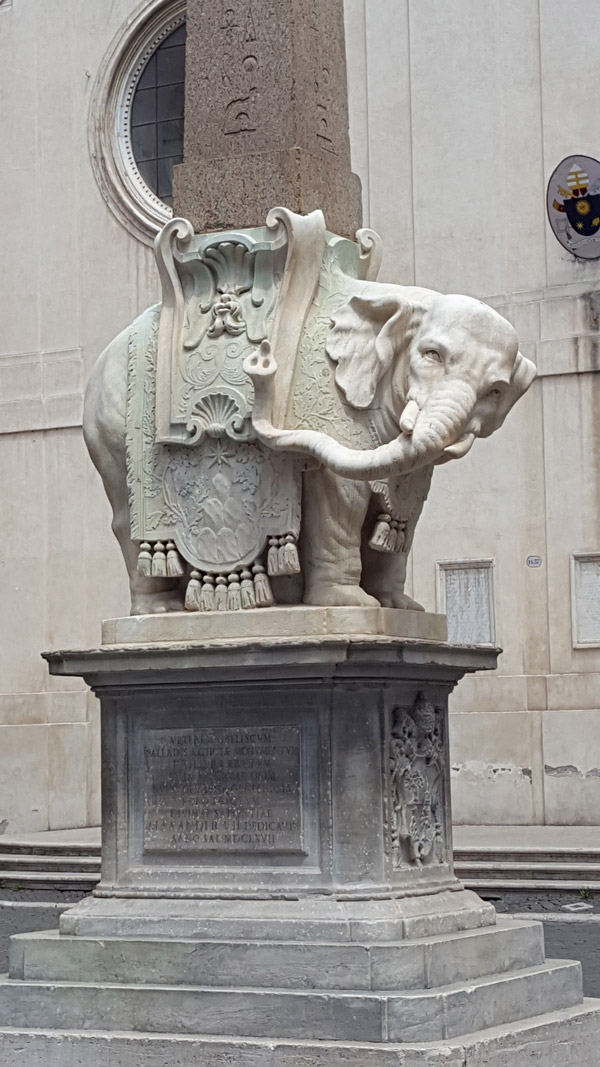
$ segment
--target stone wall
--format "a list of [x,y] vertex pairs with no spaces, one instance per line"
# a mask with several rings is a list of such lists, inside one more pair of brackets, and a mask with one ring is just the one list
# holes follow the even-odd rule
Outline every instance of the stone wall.
[[[600,142],[600,117],[583,103],[596,67],[590,36],[570,33],[567,9],[557,0],[525,0],[517,5],[426,0],[382,0],[376,6],[353,0],[347,6],[351,68],[358,72],[350,87],[355,167],[363,177],[369,223],[386,236],[385,278],[475,295],[491,302],[516,325],[525,355],[537,362],[540,378],[495,439],[479,442],[467,458],[436,475],[419,531],[413,562],[413,592],[431,610],[437,605],[436,561],[485,560],[493,565],[496,639],[505,649],[497,676],[466,678],[453,699],[454,816],[461,823],[597,823],[600,799],[599,647],[573,648],[571,609],[571,554],[599,552],[600,452],[596,413],[600,397],[598,333],[599,264],[574,260],[556,241],[546,219],[546,182],[561,159],[577,151],[595,156]],[[585,17],[600,17],[600,2],[594,0]],[[541,557],[541,567],[527,567],[529,556]]]
[[[562,157],[577,150],[595,156],[600,139],[600,115],[585,99],[597,71],[593,34],[572,31],[568,7],[556,0],[523,0],[517,5],[475,4],[470,0],[345,0],[353,164],[363,183],[365,219],[385,236],[384,279],[479,295],[507,314],[520,332],[524,353],[538,363],[541,377],[496,438],[478,443],[468,458],[436,475],[412,563],[413,594],[430,609],[436,608],[438,560],[486,560],[493,571],[496,637],[505,650],[497,676],[467,678],[453,700],[454,815],[462,822],[595,822],[600,800],[600,730],[599,701],[600,647],[573,648],[571,628],[570,554],[600,551],[598,523],[600,446],[595,425],[600,266],[573,260],[555,241],[545,217],[545,184]],[[98,189],[88,151],[89,109],[95,79],[112,41],[145,5],[126,0],[101,5],[72,0],[18,0],[0,7],[0,61],[3,73],[0,283],[0,585],[0,826],[16,831],[81,825],[98,820],[97,730],[93,703],[78,684],[49,678],[38,653],[43,649],[97,642],[100,620],[126,611],[125,573],[109,528],[109,509],[80,439],[82,384],[102,346],[158,295],[151,250],[111,214]],[[600,0],[591,0],[582,19],[589,28],[600,16]],[[528,556],[540,557],[540,567],[527,567]]]
[[105,206],[92,172],[87,145],[88,112],[92,82],[110,41],[131,12],[132,0],[119,0],[108,7],[65,0],[52,4],[20,1],[0,11],[0,65],[3,71],[3,103],[0,112],[2,241],[0,255],[0,833],[77,826],[99,821],[97,730],[95,703],[79,681],[51,679],[39,654],[44,649],[99,642],[101,618],[126,610],[125,572],[110,530],[110,512],[100,482],[88,459],[81,435],[82,387],[90,365],[110,338],[157,295],[151,251],[122,228]]

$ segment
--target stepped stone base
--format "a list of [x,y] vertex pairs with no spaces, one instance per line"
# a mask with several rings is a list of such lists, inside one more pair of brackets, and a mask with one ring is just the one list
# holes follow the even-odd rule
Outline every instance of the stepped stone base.
[[495,666],[495,650],[454,647],[439,639],[439,621],[421,614],[428,640],[391,636],[388,617],[347,611],[348,636],[330,630],[341,622],[317,609],[298,616],[306,635],[186,640],[174,622],[139,620],[107,626],[102,649],[50,656],[54,674],[83,674],[101,697],[103,736],[103,878],[93,895],[62,914],[59,932],[13,937],[9,975],[0,982],[0,1064],[4,1067],[219,1067],[537,1067],[591,1067],[598,1062],[600,1003],[584,1004],[579,963],[545,960],[540,924],[496,920],[495,910],[461,885],[452,866],[447,696],[465,672]]
[[598,1035],[600,1031],[600,1001],[588,1001],[578,1007],[525,1020],[515,1025],[491,1029],[457,1039],[433,1043],[375,1045],[371,1043],[254,1040],[225,1037],[206,1037],[125,1032],[121,1033],[87,1030],[44,1030],[0,1028],[0,1054],[3,1067],[86,1067],[190,1067],[297,1067],[534,1067],[594,1067],[598,1062]]
[[[105,937],[43,933],[12,938],[10,975],[0,981],[0,1062],[5,1064],[11,1029],[22,1029],[21,1040],[33,1041],[36,1035],[24,1031],[60,1030],[72,1034],[70,1056],[81,1046],[89,1059],[73,1060],[90,1066],[93,1043],[77,1034],[84,1019],[86,1029],[111,1031],[112,1067],[128,1064],[133,1047],[145,1051],[161,1047],[151,1035],[168,1035],[174,1046],[167,1062],[186,1064],[202,1048],[201,1063],[221,1046],[222,1062],[252,1063],[257,1051],[280,1041],[291,1064],[300,1063],[313,1042],[334,1042],[318,1057],[329,1064],[346,1063],[353,1046],[360,1044],[383,1063],[401,1064],[446,1062],[439,1055],[465,1034],[479,1034],[493,1025],[528,1029],[531,1017],[554,1013],[556,1026],[563,1012],[582,1008],[580,964],[545,960],[540,924],[510,921],[454,933],[395,941],[388,938],[329,942],[313,937],[287,941],[242,939]],[[37,1034],[48,1066],[61,1051],[60,1034],[44,1039]],[[123,1060],[114,1057],[116,1034],[123,1042]],[[201,1031],[202,1044],[182,1045],[184,1035],[197,1037]],[[548,1061],[548,1067],[560,1067],[559,1062]]]

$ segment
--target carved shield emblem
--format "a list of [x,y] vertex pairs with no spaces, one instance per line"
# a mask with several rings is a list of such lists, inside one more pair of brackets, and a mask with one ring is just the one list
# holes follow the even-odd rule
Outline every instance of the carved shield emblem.
[[547,208],[550,225],[559,243],[577,258],[590,259],[600,258],[600,162],[590,156],[568,156],[556,168],[549,181],[547,195]]

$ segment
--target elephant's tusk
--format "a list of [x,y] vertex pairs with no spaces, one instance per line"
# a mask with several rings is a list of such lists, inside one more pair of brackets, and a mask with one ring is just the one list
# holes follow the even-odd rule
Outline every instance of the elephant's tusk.
[[400,428],[402,432],[409,435],[413,432],[420,410],[419,406],[415,400],[409,400],[405,407],[400,420]]
[[466,433],[457,441],[444,449],[442,456],[451,459],[461,458],[469,452],[475,440],[475,434],[471,433]]

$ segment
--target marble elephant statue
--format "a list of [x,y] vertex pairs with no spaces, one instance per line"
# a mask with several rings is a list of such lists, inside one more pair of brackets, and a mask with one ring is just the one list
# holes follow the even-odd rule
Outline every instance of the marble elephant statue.
[[[511,325],[487,304],[467,296],[442,294],[421,288],[356,281],[342,306],[331,314],[331,327],[325,343],[325,354],[345,418],[338,414],[335,437],[300,421],[290,429],[273,426],[272,413],[276,366],[267,341],[244,365],[256,388],[253,423],[259,439],[270,448],[309,455],[317,465],[305,474],[303,513],[304,532],[305,604],[376,605],[418,609],[422,608],[404,593],[407,557],[435,467],[466,455],[477,437],[487,437],[500,427],[515,402],[526,392],[536,376],[535,366],[518,351],[517,337]],[[351,447],[352,434],[344,435],[350,418],[353,432],[360,424],[375,447]]]
[[[407,556],[435,466],[467,454],[476,437],[486,437],[496,430],[535,377],[535,366],[518,352],[517,337],[509,323],[488,306],[470,297],[440,294],[429,290],[353,280],[338,309],[328,312],[324,343],[318,352],[311,350],[311,330],[305,331],[304,346],[313,376],[307,415],[300,403],[292,407],[296,414],[283,428],[273,425],[273,391],[278,369],[268,339],[246,356],[244,370],[254,384],[253,436],[265,449],[305,456],[299,550],[304,582],[296,597],[308,605],[380,605],[401,608],[420,608],[404,592]],[[96,364],[86,392],[83,432],[93,461],[101,475],[113,509],[113,529],[119,541],[130,577],[132,614],[182,610],[189,573],[148,575],[139,572],[139,545],[131,536],[126,456],[128,367],[134,335],[130,326],[109,345]],[[314,381],[315,366],[320,377],[319,398],[325,397],[328,420],[320,419]],[[331,423],[331,404],[335,409],[335,436],[318,427]],[[149,323],[157,308],[147,310],[136,323]]]

